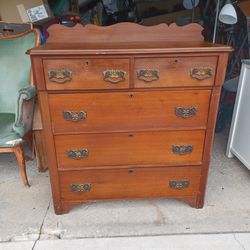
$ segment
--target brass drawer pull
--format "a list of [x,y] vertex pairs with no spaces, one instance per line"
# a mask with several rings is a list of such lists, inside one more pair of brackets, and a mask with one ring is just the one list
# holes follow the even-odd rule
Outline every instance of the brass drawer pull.
[[121,70],[105,70],[103,73],[103,78],[104,80],[113,84],[116,84],[125,80],[126,72]]
[[83,111],[63,111],[63,116],[65,120],[70,121],[77,122],[83,120],[85,120],[87,117],[87,113]]
[[174,189],[179,190],[187,189],[189,187],[190,183],[188,180],[180,180],[182,181],[172,180],[174,181],[169,181],[169,184],[170,188]]
[[156,69],[139,69],[141,70],[137,70],[137,75],[138,79],[146,82],[150,82],[159,80],[160,76],[160,71]]
[[195,116],[197,113],[197,108],[193,107],[186,108],[182,107],[177,107],[176,106],[175,111],[176,116],[183,118],[189,118]]
[[204,80],[208,78],[211,78],[213,76],[213,72],[212,68],[206,67],[196,67],[191,69],[191,77],[192,77],[198,80]]
[[71,186],[71,191],[74,192],[80,192],[84,193],[85,192],[89,192],[91,189],[91,183],[85,183],[81,184],[73,184],[69,185]]
[[71,150],[67,151],[67,156],[72,159],[79,160],[80,160],[89,156],[89,152],[88,149],[84,149],[80,150],[79,149],[77,150]]
[[72,77],[72,71],[66,69],[62,69],[60,70],[52,70],[48,71],[48,76],[50,81],[55,82],[59,84],[62,84],[68,81],[71,81]]
[[191,154],[193,150],[193,145],[173,145],[172,148],[172,152],[175,154],[182,155]]

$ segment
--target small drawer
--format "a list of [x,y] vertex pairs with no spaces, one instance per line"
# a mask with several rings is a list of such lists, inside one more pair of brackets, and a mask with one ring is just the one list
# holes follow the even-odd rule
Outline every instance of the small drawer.
[[163,167],[159,168],[136,168],[92,170],[59,172],[61,195],[62,199],[79,201],[84,200],[113,199],[137,198],[160,197],[167,197],[190,196],[196,195],[198,193],[201,173],[201,167],[175,167],[166,168]]
[[81,132],[85,133],[102,132],[116,132],[167,129],[206,129],[208,111],[211,92],[210,90],[187,90],[185,91],[160,91],[138,92],[102,93],[60,94],[49,94],[49,101],[53,130],[54,134],[75,133]]
[[145,59],[141,58],[135,59],[135,71],[134,82],[136,88],[142,88],[165,87],[198,86],[210,86],[214,84],[216,71],[217,60],[217,56],[212,56],[208,57],[182,57],[160,58],[149,58]]
[[78,89],[76,90],[93,89],[123,89],[129,87],[129,59],[62,59],[51,59],[47,60],[43,60],[46,85],[48,90],[71,90]]
[[119,133],[97,134],[73,135],[65,135],[55,136],[55,141],[57,160],[59,169],[67,169],[82,168],[100,166],[137,165],[148,165],[157,166],[164,165],[168,166],[183,165],[200,165],[202,161],[204,139],[205,135],[205,131],[173,131],[169,132],[151,132]]

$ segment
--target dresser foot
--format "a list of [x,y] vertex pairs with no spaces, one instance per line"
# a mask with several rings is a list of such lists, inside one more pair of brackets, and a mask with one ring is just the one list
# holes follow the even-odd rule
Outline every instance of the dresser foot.
[[188,197],[178,198],[178,200],[180,200],[186,203],[192,207],[192,208],[196,208],[198,209],[203,208],[204,204],[204,199],[198,195],[193,197]]
[[55,211],[56,214],[59,215],[65,214],[69,213],[70,210],[79,205],[84,203],[84,201],[78,202],[64,202],[66,201],[62,202],[62,205],[57,207],[54,207]]

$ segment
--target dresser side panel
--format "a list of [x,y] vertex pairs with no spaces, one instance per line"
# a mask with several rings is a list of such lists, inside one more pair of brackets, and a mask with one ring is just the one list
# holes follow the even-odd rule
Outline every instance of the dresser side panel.
[[46,89],[45,84],[44,72],[43,67],[43,62],[41,57],[37,56],[31,56],[32,68],[33,76],[33,80],[36,87],[38,91],[41,91]]
[[41,111],[44,132],[45,146],[46,144],[45,150],[47,157],[49,171],[50,175],[50,179],[52,191],[54,206],[54,207],[56,214],[60,214],[62,211],[61,197],[61,193],[59,179],[57,168],[56,152],[55,150],[54,139],[52,133],[51,125],[50,112],[48,102],[48,95],[46,92],[40,91],[38,94],[38,98]]
[[200,190],[200,195],[198,200],[199,206],[199,207],[203,207],[204,203],[205,194],[209,169],[210,162],[211,158],[212,148],[215,130],[215,127],[218,109],[219,102],[220,98],[221,88],[219,87],[214,87],[212,91],[209,113],[208,118],[208,122],[207,129],[205,137],[205,141],[203,155],[203,159],[204,165],[202,169],[201,175]]

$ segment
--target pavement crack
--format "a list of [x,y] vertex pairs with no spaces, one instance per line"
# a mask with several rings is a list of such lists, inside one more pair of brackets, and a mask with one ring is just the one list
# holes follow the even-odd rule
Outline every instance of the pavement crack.
[[33,245],[31,250],[34,250],[37,243],[40,239],[42,232],[43,227],[45,220],[45,219],[47,215],[51,204],[51,200],[50,199],[48,206],[46,210],[41,224],[39,230],[39,234]]
[[240,246],[243,250],[247,250],[246,249],[244,246],[236,236],[236,234],[233,234],[234,238],[236,241]]
[[155,208],[156,212],[157,218],[155,222],[155,224],[159,225],[164,224],[166,224],[166,219],[163,213],[157,204],[152,201],[149,201],[149,204]]

